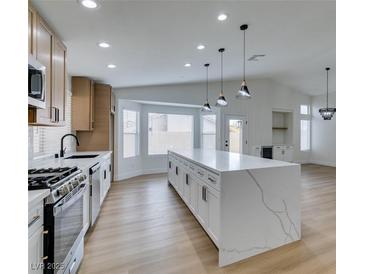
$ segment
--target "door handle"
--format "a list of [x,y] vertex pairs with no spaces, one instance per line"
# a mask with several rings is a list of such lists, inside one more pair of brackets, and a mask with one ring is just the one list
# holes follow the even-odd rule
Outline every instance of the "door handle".
[[207,190],[205,186],[202,186],[202,199],[203,201],[207,201],[207,191],[205,190]]
[[189,177],[187,173],[186,176],[186,185],[189,185],[189,178],[188,180]]
[[175,172],[177,176],[178,174],[178,167],[176,167]]

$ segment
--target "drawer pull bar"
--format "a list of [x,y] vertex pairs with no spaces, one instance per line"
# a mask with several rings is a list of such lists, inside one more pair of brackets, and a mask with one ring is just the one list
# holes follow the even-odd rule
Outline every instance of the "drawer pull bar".
[[44,260],[47,260],[48,258],[48,256],[45,256],[40,259]]
[[35,215],[30,223],[28,223],[28,228],[31,226],[40,219],[40,215],[36,215],[36,217]]
[[213,178],[208,177],[208,180],[213,183],[216,183],[216,180],[212,179]]

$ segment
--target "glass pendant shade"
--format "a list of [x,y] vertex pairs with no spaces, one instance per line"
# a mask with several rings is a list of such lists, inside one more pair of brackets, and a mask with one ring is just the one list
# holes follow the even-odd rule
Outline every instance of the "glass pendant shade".
[[330,69],[329,67],[326,68],[327,76],[327,87],[326,104],[326,108],[323,108],[319,109],[319,112],[323,119],[326,120],[331,120],[334,115],[336,111],[336,108],[329,108],[328,105],[328,73]]
[[222,92],[221,91],[220,95],[217,100],[217,106],[227,106],[228,103],[227,102]]
[[212,111],[210,106],[209,102],[207,102],[202,106],[201,111],[204,112],[211,112]]
[[319,109],[319,112],[321,116],[322,116],[324,120],[331,120],[334,115],[335,111],[336,113],[336,108],[330,108],[326,107],[328,108],[323,108]]
[[243,81],[240,88],[237,93],[236,98],[245,98],[243,99],[251,98],[251,95],[249,91],[247,86],[246,81]]

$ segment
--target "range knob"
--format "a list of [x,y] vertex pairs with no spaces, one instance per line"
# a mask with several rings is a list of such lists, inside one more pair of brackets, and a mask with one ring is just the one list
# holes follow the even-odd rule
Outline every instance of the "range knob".
[[74,187],[72,182],[70,182],[69,184],[68,182],[68,187],[69,191],[73,191],[72,190]]
[[76,177],[76,179],[74,179],[71,183],[73,187],[74,188],[78,186],[79,185],[79,181]]
[[69,191],[67,187],[65,186],[61,187],[58,191],[59,195],[64,196],[62,195],[66,195]]

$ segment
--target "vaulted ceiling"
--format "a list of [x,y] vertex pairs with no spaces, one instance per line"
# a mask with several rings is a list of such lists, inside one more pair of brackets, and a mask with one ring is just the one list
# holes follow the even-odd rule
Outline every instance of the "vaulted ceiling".
[[[240,79],[242,74],[242,32],[238,29],[241,24],[247,23],[249,27],[246,33],[247,59],[255,54],[266,54],[257,61],[248,61],[246,65],[247,79],[271,78],[301,92],[314,95],[325,93],[325,66],[333,68],[330,75],[330,92],[335,92],[336,38],[335,1],[99,1],[100,7],[92,11],[81,6],[77,0],[61,1],[33,0],[33,4],[41,14],[58,33],[68,48],[68,72],[72,75],[85,75],[110,84],[114,87],[141,86],[204,81],[205,75],[203,64],[207,62],[211,63],[210,75],[212,80],[219,79],[219,60],[218,48],[225,47],[224,75],[226,79]],[[111,48],[103,49],[98,46],[99,41],[106,41],[111,44]],[[221,22],[216,17],[222,12],[228,14],[228,20]],[[205,44],[205,50],[196,50],[199,44]],[[117,65],[115,69],[106,68],[111,63]],[[183,67],[186,62],[193,64],[190,68]]]

